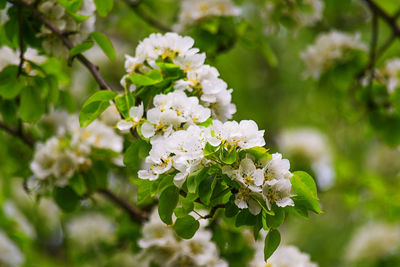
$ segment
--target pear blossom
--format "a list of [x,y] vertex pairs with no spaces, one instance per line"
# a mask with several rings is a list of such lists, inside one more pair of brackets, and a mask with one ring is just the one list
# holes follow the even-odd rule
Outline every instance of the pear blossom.
[[238,192],[235,196],[235,198],[234,202],[238,208],[243,209],[244,209],[248,208],[250,212],[254,215],[255,215],[259,214],[261,210],[261,206],[259,204],[251,195],[251,193],[252,193],[250,189],[246,187],[241,187]]
[[246,186],[254,192],[258,192],[261,191],[261,187],[264,181],[264,171],[261,169],[257,169],[253,161],[254,160],[252,160],[248,158],[244,158],[240,163],[239,168],[237,172],[237,179]]
[[275,183],[276,180],[290,179],[292,175],[290,171],[289,172],[290,166],[290,162],[286,159],[282,159],[282,155],[279,153],[274,153],[269,161],[267,161],[264,167],[264,180],[266,184],[271,184]]
[[151,262],[170,267],[181,266],[200,266],[204,267],[208,266],[221,267],[228,267],[227,263],[219,257],[217,246],[211,241],[212,233],[208,230],[204,229],[204,225],[200,224],[200,228],[192,238],[188,240],[182,240],[176,235],[172,228],[163,223],[159,217],[157,210],[153,210],[151,214],[148,222],[144,223],[142,230],[142,238],[138,240],[138,245],[143,249],[138,256],[138,266],[149,266]]
[[387,88],[388,93],[393,93],[398,86],[400,85],[399,77],[400,69],[400,58],[394,58],[392,59],[387,61],[383,69],[379,71],[377,76],[382,79]]
[[279,180],[274,180],[264,184],[263,191],[264,198],[265,198],[268,209],[271,209],[271,206],[274,202],[278,207],[294,206],[293,200],[289,197],[293,196],[291,194],[291,184],[290,180],[286,179],[281,179]]
[[[9,65],[13,65],[18,66],[20,61],[19,56],[19,52],[17,52],[7,46],[1,46],[0,49],[0,71]],[[38,54],[38,50],[28,47],[24,53],[24,58],[25,60],[23,64],[23,67],[27,73],[31,74],[35,74],[35,72],[31,71],[30,67],[29,62],[32,62],[36,64],[40,64],[44,62],[47,58]]]
[[288,2],[274,1],[270,1],[266,3],[262,15],[265,19],[267,27],[266,26],[265,33],[270,34],[276,32],[279,27],[279,21],[274,21],[275,16],[276,18],[276,13],[280,13],[284,16],[288,17],[296,22],[296,29],[307,26],[312,26],[322,19],[323,15],[324,5],[323,1],[319,0],[307,0],[297,1],[289,0]]
[[276,250],[266,262],[264,260],[264,244],[260,242],[256,242],[254,246],[256,251],[252,260],[249,265],[251,267],[262,267],[266,266],[271,267],[315,267],[319,266],[315,263],[311,262],[310,256],[306,253],[302,253],[297,247],[289,245],[285,245],[279,246]]
[[315,174],[317,179],[318,186],[323,189],[328,189],[334,183],[334,170],[332,164],[332,153],[327,139],[325,135],[317,130],[305,128],[300,128],[302,129],[286,130],[279,134],[277,141],[280,148],[284,153],[292,156],[303,157],[310,161],[311,167]]
[[233,146],[238,146],[243,149],[248,149],[254,147],[261,147],[265,145],[264,134],[264,130],[258,130],[258,126],[254,121],[250,120],[243,120],[239,123],[235,121],[228,121],[224,123],[217,120],[214,120],[212,125],[209,130],[211,131],[211,136],[208,140],[209,143],[214,146],[217,146],[225,142]]
[[301,57],[305,63],[307,68],[307,74],[315,79],[319,79],[322,74],[332,68],[334,64],[346,62],[348,60],[348,51],[360,51],[364,52],[367,51],[367,47],[360,39],[361,35],[357,33],[353,35],[334,30],[330,32],[321,34],[317,38],[314,44],[307,47],[306,50],[301,53]]
[[[131,75],[135,73],[145,74],[154,69],[161,70],[157,63],[160,60],[175,64],[183,71],[185,77],[174,82],[173,85],[174,90],[184,92],[189,96],[199,97],[195,105],[200,105],[211,110],[212,117],[224,121],[231,119],[236,110],[235,105],[231,103],[231,97],[232,89],[227,90],[227,85],[223,80],[219,78],[219,74],[216,69],[204,63],[206,57],[204,53],[199,53],[199,49],[193,48],[194,40],[189,37],[182,37],[175,33],[167,33],[164,35],[158,33],[151,35],[140,42],[136,49],[135,57],[128,55],[125,56],[125,69],[127,74],[122,77],[121,84],[132,92],[136,90],[136,85],[127,83],[127,78]],[[144,128],[150,135],[154,134],[149,124],[145,124]],[[174,118],[164,118],[164,120],[174,120]],[[161,114],[157,114],[157,118],[161,116]],[[198,110],[199,116],[202,112]],[[174,115],[170,112],[169,116]]]
[[80,247],[85,249],[96,246],[100,243],[113,243],[114,241],[115,226],[114,223],[100,213],[89,213],[87,214],[81,215],[70,220],[66,226],[66,234],[70,241],[71,241],[76,245]]
[[178,23],[174,26],[174,30],[178,32],[182,31],[189,26],[199,21],[208,17],[236,16],[240,16],[241,10],[239,7],[235,6],[232,0],[183,0],[181,3],[180,13],[179,14]]
[[[95,12],[96,8],[94,4],[93,0],[84,0],[79,8],[77,14],[84,16],[89,18],[79,23],[68,14],[63,6],[55,0],[43,0],[39,2],[38,9],[44,16],[47,19],[59,29],[64,32],[73,32],[68,36],[74,45],[78,44],[85,40],[90,33],[94,31],[94,28],[96,19]],[[57,56],[68,55],[68,49],[63,44],[49,29],[42,24],[41,31],[38,35],[38,37],[44,38],[42,45],[46,52]]]
[[168,135],[175,131],[179,130],[190,125],[202,123],[210,117],[211,113],[209,109],[200,105],[197,97],[189,97],[183,92],[178,91],[176,92],[172,92],[166,95],[161,94],[154,97],[154,108],[147,111],[147,121],[143,123],[141,130],[144,137],[149,138],[157,134],[161,134]]
[[142,103],[138,106],[131,107],[131,108],[129,111],[129,118],[125,120],[120,120],[117,125],[117,128],[122,131],[127,130],[131,128],[135,128],[140,122],[143,116],[143,111],[144,113],[143,107],[143,103]]
[[18,247],[3,231],[0,231],[0,265],[3,266],[18,267],[22,265],[24,261],[25,260],[23,255]]
[[380,259],[397,254],[400,247],[400,227],[397,225],[377,221],[379,222],[370,222],[358,228],[354,233],[345,249],[346,253],[344,257],[346,261],[354,263],[359,262],[372,263]]

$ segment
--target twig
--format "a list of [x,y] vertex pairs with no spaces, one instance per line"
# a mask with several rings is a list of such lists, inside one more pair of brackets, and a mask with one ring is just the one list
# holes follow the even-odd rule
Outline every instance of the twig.
[[30,136],[23,133],[22,128],[23,127],[15,128],[13,127],[4,123],[5,122],[0,121],[0,129],[4,129],[3,130],[11,135],[20,139],[28,146],[32,148],[33,148],[35,143],[33,138]]
[[114,194],[114,193],[107,189],[102,189],[98,190],[98,194],[99,193],[107,198],[112,201],[122,209],[128,213],[133,221],[140,223],[142,223],[147,220],[148,220],[148,214],[135,206],[134,206],[125,200]]
[[394,34],[398,37],[400,37],[400,28],[397,24],[396,20],[397,12],[393,17],[388,14],[372,0],[362,0],[365,1],[367,3],[372,12],[379,16],[391,27]]
[[375,75],[374,76],[375,69],[376,55],[376,51],[378,36],[379,35],[378,28],[378,18],[377,14],[373,11],[372,30],[372,36],[370,50],[370,57],[369,61],[368,68],[370,72],[369,81],[369,87],[371,86]]
[[24,48],[23,31],[22,12],[22,6],[20,5],[17,6],[18,14],[18,27],[19,25],[18,34],[19,41],[20,55],[20,60],[18,68],[17,77],[22,74],[22,72],[24,61]]
[[217,204],[216,206],[212,207],[212,208],[209,214],[202,217],[202,219],[204,219],[213,218],[213,217],[218,209],[221,208],[225,208],[225,204]]
[[[42,13],[37,10],[34,4],[27,3],[22,0],[9,0],[9,1],[18,5],[22,5],[27,8],[27,10],[31,13],[33,17],[41,22],[54,34],[58,37],[69,50],[73,48],[74,46],[67,36],[65,36],[61,30],[57,28],[54,24],[44,17]],[[99,85],[101,89],[113,90],[111,86],[107,83],[99,72],[98,67],[91,62],[84,56],[81,53],[75,56],[91,73],[94,78]]]
[[159,22],[153,18],[139,7],[141,2],[140,0],[135,2],[128,0],[123,0],[139,17],[150,25],[158,29],[162,32],[169,32],[173,30],[169,27]]

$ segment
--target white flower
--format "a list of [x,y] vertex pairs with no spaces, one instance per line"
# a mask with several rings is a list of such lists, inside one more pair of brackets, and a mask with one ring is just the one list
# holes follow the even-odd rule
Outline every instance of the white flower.
[[398,225],[392,225],[381,222],[376,222],[374,223],[369,223],[357,229],[353,236],[351,238],[346,250],[345,259],[351,262],[360,262],[371,263],[375,261],[397,253],[400,243],[400,229]]
[[0,265],[3,266],[12,267],[16,267],[21,266],[24,261],[24,257],[20,250],[15,244],[12,240],[10,240],[6,234],[1,231],[0,232]]
[[251,193],[252,193],[250,189],[246,187],[240,187],[239,192],[235,195],[235,199],[234,201],[237,207],[241,209],[245,209],[248,208],[250,212],[254,215],[256,215],[260,213],[261,209],[261,207],[256,200],[252,198]]
[[143,109],[143,103],[140,104],[140,105],[136,107],[137,106],[131,107],[131,109],[129,111],[129,118],[125,120],[120,120],[117,125],[117,128],[122,131],[132,128],[136,127],[140,122],[142,118],[144,110]]
[[179,32],[184,30],[187,27],[205,18],[215,16],[238,16],[241,12],[240,8],[236,7],[231,0],[183,0],[181,4],[178,23],[174,26],[174,30]]
[[[19,57],[19,53],[21,52],[17,52],[13,50],[7,46],[1,46],[0,49],[0,71],[9,65],[19,65],[20,60]],[[23,66],[26,72],[30,73],[31,74],[35,74],[34,72],[30,70],[29,61],[30,61],[36,64],[40,64],[44,62],[47,58],[39,55],[37,50],[32,48],[28,47],[24,53],[24,58],[25,60]]]
[[245,158],[241,160],[239,168],[237,174],[237,179],[246,186],[250,189],[255,192],[259,192],[262,190],[261,187],[263,185],[264,179],[264,171],[261,169],[257,169],[254,163],[251,159],[247,158]]
[[395,59],[388,60],[385,65],[383,69],[380,73],[385,81],[387,88],[387,89],[389,93],[393,93],[394,91],[399,85],[400,62],[400,58],[393,58]]
[[290,197],[291,197],[291,185],[290,180],[286,179],[282,179],[278,180],[273,180],[268,183],[265,183],[264,187],[263,188],[263,193],[268,209],[271,209],[271,206],[274,202],[278,207],[294,206],[294,202],[293,201]]
[[116,106],[112,104],[100,115],[100,121],[104,123],[109,126],[114,127],[120,120],[121,119],[120,114]]
[[276,32],[280,25],[280,21],[275,21],[276,15],[277,13],[288,18],[296,21],[295,30],[299,28],[306,26],[312,26],[322,19],[323,14],[324,4],[321,0],[304,0],[296,2],[296,1],[289,0],[289,2],[273,1],[267,2],[263,11],[262,15],[265,20],[265,25],[267,25],[265,31],[268,34],[272,34]]
[[115,225],[107,218],[101,214],[97,213],[89,213],[73,218],[66,226],[66,234],[69,239],[76,245],[83,248],[86,248],[98,246],[101,243],[113,243],[115,238],[114,236],[115,230]]
[[168,135],[172,133],[172,131],[176,131],[193,124],[201,123],[207,120],[211,114],[210,110],[200,105],[198,99],[195,97],[188,97],[184,92],[178,91],[176,92],[172,92],[166,95],[162,94],[155,96],[153,102],[154,106],[155,107],[147,111],[147,120],[143,125],[141,129],[143,136],[147,138],[153,137],[155,135]]
[[19,230],[23,232],[27,237],[32,238],[32,239],[36,237],[36,233],[35,230],[23,213],[18,209],[12,201],[8,200],[3,205],[3,209],[5,216],[14,221]]
[[318,265],[312,262],[309,255],[300,251],[297,247],[293,246],[281,245],[277,249],[268,260],[266,263],[264,260],[264,243],[258,242],[254,244],[256,252],[252,260],[249,265],[251,267],[262,267],[266,266],[271,267],[317,267]]
[[[38,7],[39,11],[53,24],[59,29],[64,32],[73,32],[68,36],[74,45],[78,44],[85,40],[89,34],[95,30],[95,22],[96,18],[95,13],[95,6],[93,0],[84,0],[81,5],[77,13],[88,18],[82,22],[78,22],[69,15],[61,4],[54,0],[45,0],[40,3]],[[56,36],[46,27],[42,24],[41,31],[37,36],[44,38],[42,44],[46,52],[59,56],[66,55],[68,54],[68,50]]]
[[337,31],[330,31],[332,32],[321,34],[318,36],[314,45],[308,46],[306,50],[301,53],[301,57],[305,62],[307,69],[307,73],[315,79],[319,78],[321,74],[332,68],[334,64],[345,62],[349,59],[346,52],[351,51],[366,51],[367,49],[366,45],[360,41],[360,35],[356,34],[352,35]]
[[270,184],[272,184],[276,182],[274,181],[285,179],[290,179],[292,175],[290,171],[289,172],[290,166],[290,162],[286,159],[282,159],[282,155],[279,153],[273,153],[272,156],[271,160],[267,161],[264,167],[264,171],[265,183]]
[[261,147],[265,145],[264,134],[264,130],[258,130],[258,126],[254,121],[250,120],[243,120],[239,123],[235,121],[230,121],[223,123],[217,120],[214,120],[212,125],[210,128],[211,134],[210,132],[211,137],[207,140],[211,145],[216,146],[222,142],[226,142],[233,146],[238,146],[243,149],[248,149],[254,147]]

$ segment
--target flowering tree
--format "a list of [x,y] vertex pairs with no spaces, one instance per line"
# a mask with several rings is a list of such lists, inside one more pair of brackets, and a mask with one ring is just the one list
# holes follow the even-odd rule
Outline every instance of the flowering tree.
[[[253,103],[242,96],[235,106],[235,92],[224,79],[225,73],[233,69],[237,80],[247,80],[246,61],[232,64],[241,53],[235,50],[242,45],[246,51],[255,50],[272,73],[284,60],[274,48],[273,36],[300,37],[304,30],[324,25],[324,5],[347,9],[346,4],[320,0],[235,2],[230,0],[181,0],[174,13],[166,1],[59,0],[0,0],[0,128],[6,133],[0,135],[1,148],[1,186],[4,196],[0,197],[0,265],[19,266],[36,262],[44,266],[54,266],[58,261],[66,264],[114,266],[316,266],[308,255],[292,245],[281,243],[280,226],[287,221],[284,232],[296,231],[296,225],[313,223],[322,214],[318,193],[347,192],[351,175],[346,160],[336,163],[328,136],[313,128],[284,129],[272,139],[267,138],[256,122],[261,117],[239,111],[261,108],[261,116],[269,116],[276,104]],[[353,109],[339,112],[339,117],[363,116],[372,134],[389,145],[400,144],[398,97],[400,62],[390,57],[381,67],[377,67],[379,58],[399,35],[398,12],[392,14],[371,0],[364,3],[352,3],[357,8],[367,7],[372,17],[371,46],[367,46],[360,33],[349,33],[329,27],[299,52],[296,61],[304,61],[305,71],[297,76],[320,88],[330,88],[329,97],[337,97],[337,105],[348,107],[348,103],[354,103]],[[380,237],[396,227],[381,222],[374,228],[378,234],[370,239],[355,236],[349,243],[350,252],[340,259],[347,264],[391,254],[386,247],[377,256],[365,255],[369,247],[358,245],[363,242],[380,242]],[[381,19],[393,35],[378,49],[378,23]],[[228,53],[234,55],[229,63],[219,59]],[[354,186],[374,191],[363,183],[354,182]],[[236,112],[246,119],[233,121]],[[295,225],[292,221],[310,218]],[[393,236],[393,244],[400,240]]]

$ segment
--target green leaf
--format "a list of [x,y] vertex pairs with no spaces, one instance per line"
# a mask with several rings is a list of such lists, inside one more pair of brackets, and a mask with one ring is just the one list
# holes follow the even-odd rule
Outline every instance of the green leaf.
[[234,198],[235,198],[232,194],[230,201],[226,204],[225,209],[225,216],[229,218],[232,217],[234,217],[239,211],[239,209],[234,202]]
[[114,0],[94,0],[95,6],[96,4],[96,9],[98,13],[101,17],[105,17],[112,9],[113,8]]
[[285,216],[285,212],[283,209],[276,206],[274,206],[275,208],[273,209],[275,214],[276,215],[273,215],[267,214],[265,218],[266,222],[266,223],[269,228],[276,229],[284,222]]
[[216,178],[211,176],[208,176],[207,178],[202,181],[199,185],[199,195],[200,199],[205,205],[209,205],[212,194],[216,184]]
[[200,226],[200,223],[190,215],[185,216],[177,219],[173,227],[175,231],[181,238],[188,239],[192,238]]
[[110,105],[110,101],[117,95],[115,92],[109,91],[99,91],[94,94],[86,100],[81,111],[79,115],[79,120],[81,128],[82,127],[86,127],[91,123]]
[[54,197],[55,201],[60,208],[66,212],[71,212],[75,210],[78,206],[80,201],[79,197],[71,187],[67,186],[65,187],[56,187],[54,191]]
[[161,71],[164,75],[169,77],[173,77],[177,79],[182,78],[184,73],[180,68],[180,66],[175,64],[162,62],[156,62],[156,64],[160,67]]
[[236,149],[233,148],[232,150],[221,149],[221,158],[222,162],[229,165],[234,163],[236,161],[237,157],[237,153]]
[[68,12],[75,13],[77,12],[82,4],[83,0],[57,0]]
[[204,149],[204,155],[205,157],[209,156],[213,154],[218,150],[219,146],[213,146],[207,142]]
[[69,56],[72,57],[82,53],[85,51],[86,51],[93,47],[94,43],[91,41],[85,41],[73,47],[69,52]]
[[158,209],[159,215],[162,221],[167,224],[170,225],[172,224],[172,215],[174,210],[177,205],[179,198],[179,189],[173,185],[172,185],[168,187],[160,194],[159,201]]
[[21,93],[19,113],[21,119],[26,122],[32,122],[37,120],[40,118],[44,111],[44,106],[40,97],[40,93],[38,89],[39,88],[34,88],[30,86],[23,88]]
[[132,143],[131,144],[125,152],[124,155],[123,161],[126,166],[136,166],[148,153],[151,147],[150,144],[143,140],[139,139],[137,140],[136,140]]
[[135,105],[135,99],[132,94],[128,93],[129,94],[121,94],[115,97],[115,104],[117,108],[124,118],[128,118],[129,116],[129,109]]
[[196,192],[198,187],[203,180],[207,177],[207,173],[209,169],[207,167],[192,173],[189,175],[186,181],[186,183],[189,193],[194,193]]
[[24,86],[24,77],[22,76],[17,77],[18,70],[18,66],[11,65],[6,67],[0,72],[0,82],[1,80],[0,89],[0,96],[5,99],[14,99],[21,91]]
[[275,251],[278,247],[280,243],[281,239],[281,237],[279,231],[275,230],[270,230],[265,239],[264,254],[264,259],[266,262]]
[[85,181],[80,173],[75,173],[73,177],[71,179],[70,177],[69,183],[71,187],[78,195],[82,196],[86,191]]
[[268,149],[267,149],[263,147],[255,147],[245,150],[245,152],[254,156],[257,160],[264,159],[271,159],[272,157],[270,153],[269,155]]
[[[89,35],[95,40],[95,41],[106,55],[110,60],[115,60],[116,56],[116,55],[112,42],[103,34],[99,32],[94,32]],[[112,3],[113,0],[111,0]]]
[[157,84],[163,80],[163,76],[162,75],[158,70],[154,69],[153,70],[145,74],[136,74],[138,73],[132,74],[129,78],[129,80],[134,84],[138,86],[145,86]]
[[246,225],[249,226],[253,226],[256,222],[256,216],[250,213],[248,209],[244,209],[243,211],[242,209],[236,217],[235,226],[238,227]]
[[291,181],[293,188],[297,195],[297,197],[305,200],[308,209],[313,211],[316,213],[321,213],[319,201],[318,202],[317,189],[314,180],[310,175],[305,172],[301,171],[296,171],[298,172],[294,172]]

